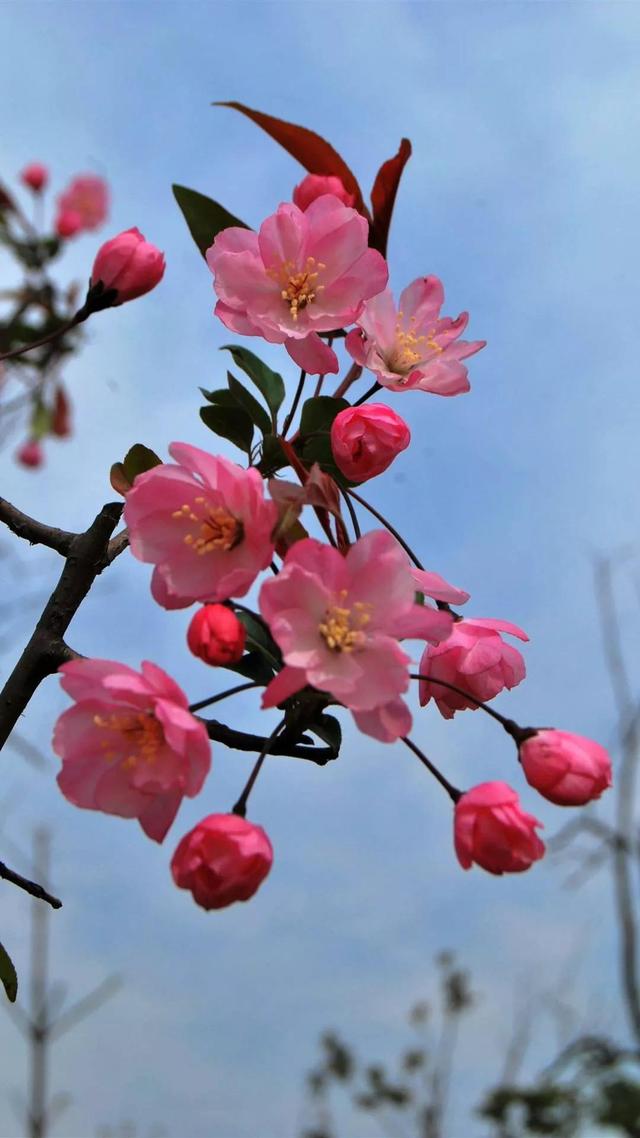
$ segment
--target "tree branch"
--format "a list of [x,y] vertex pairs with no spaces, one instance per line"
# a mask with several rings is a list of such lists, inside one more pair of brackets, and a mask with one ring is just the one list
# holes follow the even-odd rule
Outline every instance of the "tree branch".
[[66,557],[70,553],[73,543],[80,535],[43,524],[25,514],[5,499],[0,497],[0,521],[4,522],[13,533],[26,540],[31,544],[42,544],[56,551]]
[[[203,719],[209,738],[231,748],[242,751],[262,752],[269,738],[236,730],[218,721]],[[330,747],[324,747],[292,741],[285,733],[270,745],[268,754],[307,759],[319,765],[324,765],[337,757],[335,751]]]
[[0,862],[0,878],[10,882],[23,890],[35,898],[48,902],[55,909],[62,907],[62,902],[57,898],[52,895],[40,885],[28,879],[7,867],[4,863]]

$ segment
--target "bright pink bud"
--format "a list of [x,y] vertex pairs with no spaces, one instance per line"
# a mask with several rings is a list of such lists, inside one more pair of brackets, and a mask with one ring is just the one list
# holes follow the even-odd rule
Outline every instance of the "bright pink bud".
[[600,797],[612,783],[611,762],[607,751],[593,740],[571,733],[554,729],[541,729],[521,743],[519,751],[521,764],[527,781],[547,799],[557,805],[580,806]]
[[466,871],[474,862],[489,872],[498,875],[508,872],[522,872],[544,855],[545,847],[535,831],[543,825],[538,820],[521,810],[517,793],[505,783],[497,781],[481,784],[462,794],[454,808],[454,839],[456,854],[461,865]]
[[29,188],[36,193],[41,192],[45,187],[49,179],[49,175],[47,167],[40,163],[31,163],[23,169],[20,175],[21,181]]
[[188,646],[192,653],[211,665],[224,665],[237,662],[243,654],[246,637],[246,630],[233,611],[221,604],[206,604],[194,614],[188,629],[187,636]]
[[20,447],[16,453],[16,458],[19,463],[25,467],[34,468],[41,466],[44,460],[44,453],[40,442],[35,439],[27,439]]
[[83,228],[83,219],[79,212],[73,209],[61,209],[58,213],[56,218],[55,225],[56,232],[59,237],[66,238],[73,236]]
[[95,287],[100,281],[106,290],[116,290],[117,294],[114,304],[118,305],[138,297],[152,290],[162,278],[165,268],[164,254],[146,240],[137,228],[133,228],[119,234],[102,245],[96,256],[91,277],[91,287]]
[[295,187],[292,197],[295,205],[302,210],[306,210],[309,205],[317,198],[326,194],[330,194],[337,198],[348,207],[353,207],[355,203],[355,195],[348,193],[339,177],[335,176],[325,176],[313,174],[309,174]]
[[408,426],[398,414],[383,404],[372,404],[365,406],[354,406],[339,412],[333,422],[331,430],[331,446],[337,466],[349,481],[362,482],[381,473],[390,466],[396,456],[408,446],[411,438]]
[[268,874],[273,861],[273,851],[270,840],[263,829],[234,814],[219,814],[206,817],[180,841],[172,859],[171,870],[176,886],[190,890],[196,903],[206,910],[223,908],[237,901],[245,901],[252,897]]

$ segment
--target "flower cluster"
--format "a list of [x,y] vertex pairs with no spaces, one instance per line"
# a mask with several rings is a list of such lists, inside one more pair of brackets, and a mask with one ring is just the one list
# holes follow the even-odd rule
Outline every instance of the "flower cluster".
[[[260,756],[231,812],[209,814],[179,842],[170,865],[174,881],[207,910],[251,898],[270,871],[274,852],[263,828],[245,819],[249,797],[269,752],[314,756],[322,740],[324,761],[340,752],[340,726],[328,708],[348,709],[359,732],[385,743],[404,742],[438,780],[453,802],[454,846],[463,869],[477,864],[492,874],[524,871],[544,855],[538,820],[520,807],[517,792],[504,781],[484,782],[463,791],[452,785],[413,740],[412,690],[423,707],[432,701],[445,720],[464,710],[487,711],[513,741],[527,783],[553,804],[576,807],[597,798],[612,782],[609,756],[589,739],[551,728],[521,727],[488,704],[525,679],[525,658],[504,636],[528,641],[527,633],[507,620],[459,615],[470,594],[424,566],[386,518],[359,495],[361,486],[387,470],[410,445],[410,429],[392,405],[368,400],[379,391],[392,401],[408,389],[452,397],[470,389],[466,361],[485,344],[461,339],[469,316],[443,317],[444,287],[434,275],[419,276],[402,291],[397,310],[387,284],[386,233],[404,157],[386,164],[385,183],[374,186],[372,217],[344,163],[329,174],[320,162],[256,232],[240,224],[219,225],[221,207],[213,203],[217,229],[206,252],[216,296],[215,315],[233,332],[283,347],[302,372],[284,417],[285,386],[282,377],[244,346],[228,345],[235,366],[254,386],[255,394],[229,372],[227,388],[205,393],[204,424],[244,452],[246,466],[180,441],[169,445],[170,462],[163,462],[145,448],[145,465],[113,483],[125,496],[124,515],[132,556],[152,566],[151,595],[166,610],[199,605],[188,626],[187,648],[207,666],[235,671],[243,682],[190,705],[180,687],[155,665],[143,663],[141,673],[107,660],[78,660],[61,667],[62,685],[76,704],[58,720],[53,746],[63,762],[58,785],[74,805],[138,819],[146,834],[162,842],[185,796],[200,794],[209,769],[210,738],[250,748],[254,737],[198,715],[206,706],[246,689],[262,689],[262,708],[281,711],[276,728],[252,744]],[[164,259],[135,229],[107,242],[96,258],[87,303],[95,309],[121,303],[153,288],[164,272]],[[87,184],[64,197],[63,212],[75,211],[88,229],[93,223]],[[322,393],[325,377],[340,372],[339,342],[346,348],[346,372],[331,396]],[[348,402],[364,368],[373,373],[375,385]],[[319,378],[294,423],[309,373]],[[362,534],[363,510],[375,518],[375,526]],[[37,194],[44,184],[32,169],[28,183]],[[298,129],[289,125],[287,148]],[[289,468],[297,483],[281,478]]]

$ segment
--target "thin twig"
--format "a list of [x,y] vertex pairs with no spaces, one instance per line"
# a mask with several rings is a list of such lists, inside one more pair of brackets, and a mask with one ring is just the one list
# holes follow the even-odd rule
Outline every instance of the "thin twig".
[[32,881],[6,866],[4,863],[0,862],[0,878],[9,882],[15,885],[37,899],[45,901],[50,904],[52,908],[57,909],[62,908],[62,903],[59,899],[52,895],[42,886]]

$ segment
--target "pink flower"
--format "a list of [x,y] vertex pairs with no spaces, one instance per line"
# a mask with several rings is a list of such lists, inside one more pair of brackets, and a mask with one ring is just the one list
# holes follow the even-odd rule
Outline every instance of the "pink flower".
[[178,465],[162,464],[138,476],[126,499],[124,515],[130,534],[131,551],[138,559],[155,565],[151,592],[158,603],[169,609],[185,607],[196,601],[220,601],[245,595],[260,571],[270,564],[274,548],[272,533],[278,514],[276,504],[264,499],[263,481],[255,468],[246,470],[229,461],[184,443],[173,443],[168,450]]
[[138,297],[153,289],[161,280],[165,270],[164,254],[146,240],[137,228],[133,228],[119,234],[102,245],[96,255],[91,276],[90,287],[94,287],[101,282],[106,292],[114,289],[117,295],[112,304],[118,305]]
[[461,795],[454,808],[454,841],[457,858],[464,870],[470,869],[474,862],[492,874],[500,875],[506,872],[521,872],[527,870],[533,862],[543,857],[546,848],[535,831],[543,825],[534,817],[521,810],[517,793],[505,783],[497,781],[480,784]]
[[611,762],[607,751],[594,741],[576,734],[550,728],[537,730],[519,746],[520,761],[527,781],[546,798],[557,805],[578,806],[598,798],[612,784]]
[[76,176],[65,191],[57,198],[58,214],[56,229],[60,236],[70,236],[81,230],[94,230],[104,222],[108,214],[109,196],[106,182],[98,176],[89,174]]
[[21,445],[17,451],[15,456],[17,461],[22,465],[28,468],[37,468],[41,466],[44,460],[44,454],[43,449],[39,441],[35,439],[27,439]]
[[270,871],[273,860],[273,851],[270,840],[263,829],[234,814],[217,814],[206,817],[180,841],[171,863],[171,870],[176,886],[190,890],[196,903],[206,910],[220,909],[238,901],[245,901],[253,896]]
[[36,193],[40,193],[47,185],[49,178],[49,173],[47,167],[40,163],[36,162],[28,165],[21,171],[20,178],[23,184]]
[[62,687],[77,703],[59,717],[54,730],[53,749],[63,762],[57,781],[64,796],[76,806],[139,820],[141,827],[150,838],[162,842],[185,796],[194,797],[201,789],[211,766],[210,746],[205,727],[188,710],[188,699],[178,685],[158,666],[143,661],[141,674],[123,664],[105,660],[83,659],[64,664],[60,669]]
[[415,603],[415,584],[406,554],[387,531],[371,531],[351,546],[346,556],[312,538],[297,541],[287,553],[279,575],[263,584],[259,597],[260,608],[283,655],[285,666],[266,689],[263,701],[265,708],[276,705],[308,684],[333,696],[352,711],[359,729],[384,741],[393,741],[411,728],[411,716],[400,696],[409,687],[408,657],[398,642],[405,637],[438,641],[446,638],[451,628],[451,615]]
[[414,280],[402,293],[398,312],[395,307],[391,291],[387,289],[367,302],[361,316],[357,319],[358,327],[347,335],[345,345],[355,361],[373,372],[384,387],[397,391],[419,389],[445,396],[453,396],[469,390],[467,370],[461,361],[485,347],[485,341],[468,342],[457,340],[468,324],[468,313],[463,313],[456,319],[438,317],[445,297],[442,285],[435,275]]
[[308,174],[294,189],[292,197],[295,205],[300,209],[304,211],[314,200],[323,195],[329,194],[334,196],[346,206],[351,207],[355,206],[355,195],[348,193],[339,177],[333,175],[323,176],[325,175]]
[[[264,337],[268,342],[284,344],[299,366],[314,373],[339,370],[336,354],[319,340],[318,333],[332,330],[354,321],[362,311],[364,301],[384,289],[389,274],[382,254],[368,248],[368,221],[333,195],[326,194],[315,199],[304,212],[291,202],[280,205],[276,213],[264,221],[258,234],[244,228],[230,227],[218,234],[206,257],[214,276],[214,289],[219,299],[214,312],[228,328],[243,335]],[[300,343],[312,341],[313,351],[306,351],[307,362],[300,362]]]
[[379,474],[388,468],[396,456],[409,445],[411,436],[406,422],[391,409],[382,404],[349,407],[338,413],[331,426],[331,447],[336,464],[348,480],[355,482],[362,482]]
[[187,640],[190,651],[206,663],[215,666],[237,662],[243,655],[247,631],[233,611],[221,604],[209,604],[202,607],[194,615],[190,623],[187,634]]
[[482,702],[490,701],[505,688],[511,689],[523,680],[527,671],[521,652],[502,640],[501,631],[526,641],[530,638],[521,629],[508,622],[486,618],[465,618],[454,623],[452,633],[444,644],[426,648],[420,663],[420,674],[429,676],[429,680],[420,680],[420,702],[424,706],[433,698],[443,716],[450,720],[458,710],[477,708],[477,703],[435,682],[441,680],[460,688]]

